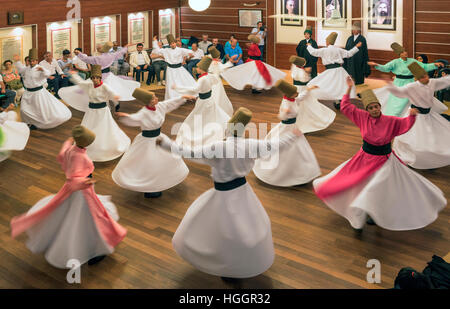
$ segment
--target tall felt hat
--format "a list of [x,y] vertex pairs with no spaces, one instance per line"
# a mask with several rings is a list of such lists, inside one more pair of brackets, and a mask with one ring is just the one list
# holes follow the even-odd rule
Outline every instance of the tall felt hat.
[[252,43],[259,44],[260,40],[260,38],[258,36],[251,34],[248,36],[248,40],[252,42]]
[[335,32],[333,32],[329,34],[326,39],[326,42],[331,45],[334,45],[336,40],[338,36],[339,35]]
[[31,48],[29,51],[29,56],[30,60],[37,60],[39,59],[38,54],[38,50],[35,48]]
[[361,31],[361,22],[357,21],[355,22],[354,22],[352,26],[352,30],[356,30]]
[[290,98],[291,97],[297,93],[298,91],[297,87],[285,81],[280,79],[275,83],[274,87],[281,91],[284,95]]
[[84,148],[92,144],[96,137],[95,133],[83,126],[79,125],[76,125],[72,130],[72,135],[78,147]]
[[220,51],[217,50],[215,46],[212,46],[208,48],[208,50],[211,55],[214,59],[216,59],[220,58]]
[[172,34],[168,34],[166,37],[167,41],[168,41],[169,45],[173,43],[176,43],[176,39],[175,38]]
[[91,76],[94,77],[102,77],[102,72],[101,65],[92,65],[91,72]]
[[373,90],[369,89],[366,90],[360,93],[360,95],[364,108],[367,109],[367,106],[371,103],[380,103]]
[[306,60],[304,58],[293,55],[291,57],[290,55],[289,62],[299,67],[303,67],[306,63]]
[[148,91],[141,88],[136,88],[133,93],[132,96],[139,101],[145,104],[147,104],[151,101],[152,101],[156,93]]
[[112,42],[106,42],[102,47],[100,51],[102,53],[108,53],[113,46],[114,46]]
[[417,62],[414,62],[409,65],[408,64],[408,68],[417,80],[428,74],[425,70],[425,69],[420,66]]
[[399,55],[406,50],[401,46],[401,45],[396,42],[395,42],[391,44],[391,48],[395,53]]
[[212,62],[212,58],[208,57],[209,56],[204,56],[197,64],[196,66],[206,72],[208,72],[209,66],[210,66]]
[[305,29],[304,34],[307,33],[309,33],[312,37],[313,32],[312,34],[312,27],[311,26],[307,26]]
[[240,107],[234,114],[231,118],[228,123],[228,128],[233,131],[234,132],[232,132],[234,136],[241,136],[243,135],[245,130],[245,126],[249,123],[252,117],[252,112],[248,109],[244,107]]

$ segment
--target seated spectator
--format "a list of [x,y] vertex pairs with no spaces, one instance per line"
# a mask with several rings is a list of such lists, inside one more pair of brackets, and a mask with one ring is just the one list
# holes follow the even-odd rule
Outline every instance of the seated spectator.
[[[69,76],[69,71],[73,69],[73,67],[71,57],[71,53],[70,51],[66,49],[67,50],[63,50],[62,54],[63,58],[58,60],[58,63],[62,70],[65,75]],[[71,85],[70,79],[69,81],[69,85]]]
[[49,71],[50,71],[51,76],[47,78],[48,88],[52,88],[56,98],[60,99],[58,92],[60,88],[67,87],[69,84],[69,80],[68,76],[64,74],[61,68],[58,63],[53,57],[52,53],[47,51],[44,55],[44,59],[38,64],[41,66]]
[[185,43],[184,45],[180,37],[177,37],[176,40],[176,46],[180,48],[185,48],[187,49],[188,47]]
[[199,39],[193,36],[191,36],[189,40],[188,47],[191,47],[193,43],[198,43],[199,41]]
[[0,106],[2,109],[6,109],[8,107],[12,104],[14,105],[16,94],[14,91],[7,89],[5,84],[3,81],[1,73],[0,76]]
[[[163,43],[160,41],[158,41],[158,49],[154,47],[150,56],[152,60],[153,64],[153,66],[156,76],[158,86],[159,85],[165,85],[166,76],[167,64],[164,59],[163,55],[159,53],[159,49],[163,49]],[[162,69],[164,72],[164,76],[162,82],[161,81],[161,73]]]
[[2,78],[4,83],[8,89],[15,92],[16,94],[15,99],[16,103],[19,103],[22,96],[25,90],[24,91],[23,85],[21,79],[21,77],[18,72],[17,69],[13,68],[13,64],[11,60],[6,60],[3,64],[5,69],[1,72],[1,76],[0,77]]
[[[416,60],[422,63],[427,64],[428,64],[428,58],[426,54],[419,54],[416,58]],[[429,71],[428,74],[430,78],[434,77],[434,76],[436,72],[436,70],[431,70],[433,71]]]
[[[226,47],[231,47],[231,43],[233,39],[236,39],[237,40],[235,35],[233,33],[232,35],[231,33],[230,38],[226,43],[224,49],[228,48]],[[239,43],[237,43],[237,46],[239,46]]]
[[243,64],[243,60],[242,59],[243,53],[241,48],[239,47],[236,39],[232,39],[230,47],[226,47],[225,50],[225,56],[227,60],[231,62],[234,66],[238,65]]
[[[128,57],[125,55],[124,57],[115,61],[114,62],[111,66],[111,72],[116,75],[122,75],[127,76],[130,70],[130,65],[124,60]],[[113,41],[113,46],[109,52],[114,53],[121,50],[123,48],[119,45],[118,41]]]
[[216,47],[216,48],[220,53],[220,59],[224,59],[225,55],[225,51],[223,45],[219,43],[219,39],[218,38],[214,38],[212,41],[212,46]]
[[[72,58],[72,63],[75,70],[78,71],[78,75],[84,79],[86,80],[87,79],[90,77],[91,65],[89,64],[87,64],[78,58],[78,56],[76,56]],[[78,52],[82,52],[82,49],[80,48],[76,48],[74,49]]]
[[136,49],[137,47],[137,51],[131,54],[130,57],[130,64],[136,72],[136,81],[139,82],[141,81],[141,74],[145,72],[148,72],[147,82],[147,85],[150,85],[151,78],[154,73],[154,70],[152,66],[151,60],[149,57],[147,52],[143,50],[144,46],[142,43],[138,43]]
[[199,49],[196,42],[195,44],[192,44],[192,48],[193,54],[188,55],[187,62],[184,66],[193,77],[194,77],[192,70],[200,61],[203,58],[204,54],[203,50]]
[[212,44],[212,42],[208,41],[208,36],[207,34],[203,34],[202,37],[202,42],[201,40],[198,44],[198,48],[199,48],[206,54],[208,53],[208,49]]

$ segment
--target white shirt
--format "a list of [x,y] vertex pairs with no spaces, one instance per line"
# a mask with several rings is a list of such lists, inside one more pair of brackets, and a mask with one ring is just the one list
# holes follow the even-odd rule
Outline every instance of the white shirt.
[[91,79],[84,80],[77,74],[73,74],[70,78],[72,82],[76,84],[84,90],[88,94],[90,103],[99,103],[112,101],[116,103],[118,102],[114,98],[116,95],[107,85],[103,83],[100,87],[95,87]]
[[190,59],[196,59],[200,60],[202,59],[204,55],[204,51],[201,49],[199,48],[195,51],[192,50],[192,52],[194,55],[194,57]]
[[52,61],[53,62],[49,63],[45,60],[43,60],[38,64],[42,67],[46,69],[50,72],[50,75],[55,75],[56,73],[56,72],[61,75],[63,75],[64,74],[62,70],[57,61],[58,60],[52,59]]
[[355,35],[353,36],[354,40],[355,41],[356,41],[360,34]]
[[166,135],[161,135],[162,139],[161,147],[176,154],[180,155],[186,158],[195,158],[196,162],[200,162],[208,165],[212,167],[212,177],[215,182],[227,182],[238,178],[247,176],[253,168],[256,158],[267,157],[284,148],[292,144],[295,140],[298,137],[292,133],[288,133],[279,139],[265,140],[247,139],[233,136],[229,137],[224,141],[218,141],[202,147],[197,147],[193,149],[187,146],[180,146],[171,140]]
[[173,65],[182,63],[185,57],[188,55],[193,53],[192,50],[177,47],[174,49],[170,48],[164,49],[159,49],[159,53],[163,55],[166,62]]
[[402,98],[408,98],[413,105],[423,108],[431,108],[439,101],[434,99],[434,92],[439,90],[444,89],[450,86],[450,75],[440,78],[434,79],[430,79],[428,84],[426,86],[418,81],[406,85],[402,87],[397,87],[391,84],[386,86],[388,91],[397,97]]
[[145,65],[146,63],[144,56],[142,53],[143,52],[137,54],[137,63],[140,67],[140,65]]
[[206,93],[212,90],[212,86],[218,83],[219,81],[218,77],[214,74],[208,74],[199,78],[196,82],[196,86],[194,87],[185,87],[177,86],[175,90],[176,91],[181,94],[196,95],[200,93]]
[[180,106],[185,103],[185,99],[179,97],[160,102],[155,106],[156,110],[154,111],[147,109],[149,108],[144,107],[139,111],[126,117],[121,117],[120,121],[126,125],[135,127],[139,126],[143,130],[155,130],[161,128],[165,120],[165,115],[176,109]]
[[[153,48],[151,54],[151,56],[154,55],[162,56],[162,54],[159,49],[159,45],[157,49]],[[152,58],[153,63],[154,62],[163,61],[165,60],[161,58]]]
[[151,61],[146,51],[142,51],[140,54],[138,51],[131,53],[129,61],[131,66],[134,68],[135,68],[138,66],[146,65],[150,65],[151,63]]
[[259,44],[257,45],[261,46],[265,45],[264,44],[265,37],[264,39],[263,36],[265,32],[266,31],[260,31],[258,27],[257,29],[256,27],[252,29],[252,34],[256,34],[255,33],[259,36],[260,40]]
[[293,102],[283,98],[281,103],[280,106],[278,118],[281,120],[285,120],[297,117],[299,108],[299,105],[304,99],[308,94],[308,90],[304,90],[297,96]]
[[210,45],[212,45],[212,42],[208,41],[204,42],[203,40],[199,42],[198,41],[198,45],[197,43],[199,49],[200,49],[205,53],[207,53],[208,50],[207,50]]
[[298,67],[294,64],[292,64],[291,69],[291,75],[293,79],[293,80],[303,82],[303,83],[307,82],[311,80],[311,75],[308,73],[303,69]]
[[76,56],[74,57],[72,62],[74,66],[76,65],[78,67],[82,69],[87,70],[88,68],[87,64],[78,58],[78,56]]
[[32,68],[27,66],[25,66],[20,62],[16,62],[15,65],[18,70],[18,71],[23,78],[24,86],[27,88],[36,88],[42,86],[47,83],[47,78],[51,75],[49,71],[43,67],[43,71],[38,71],[37,68],[42,66],[37,65]]
[[217,76],[221,76],[219,75],[225,71],[225,70],[234,66],[233,63],[229,62],[229,61],[224,64],[220,61],[213,60],[209,68],[208,72]]
[[307,48],[308,52],[313,56],[322,58],[322,63],[325,65],[334,64],[332,63],[344,64],[344,58],[350,58],[360,50],[356,46],[348,51],[344,49],[331,45],[327,47],[316,49],[309,45]]

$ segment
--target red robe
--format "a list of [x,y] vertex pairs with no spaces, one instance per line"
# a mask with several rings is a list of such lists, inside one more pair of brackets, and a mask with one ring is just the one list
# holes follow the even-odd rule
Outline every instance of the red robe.
[[[262,61],[249,58],[248,58],[246,62],[255,61],[256,66],[259,72],[263,77],[267,84],[271,84],[272,83],[272,79],[270,74],[265,65]],[[256,57],[260,57],[261,56],[261,52],[258,45],[254,43],[252,43],[249,48],[248,51],[248,56]]]

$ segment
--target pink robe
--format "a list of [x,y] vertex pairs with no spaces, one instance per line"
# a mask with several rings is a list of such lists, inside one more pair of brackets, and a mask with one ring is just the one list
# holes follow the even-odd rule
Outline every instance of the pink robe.
[[94,171],[94,165],[87,155],[86,150],[73,145],[67,140],[63,145],[57,159],[66,175],[66,182],[60,190],[46,206],[36,212],[29,214],[23,214],[12,219],[11,223],[12,237],[14,238],[37,224],[45,219],[67,199],[74,192],[81,190],[87,202],[96,226],[100,234],[107,244],[114,247],[123,240],[128,231],[111,218],[107,211],[95,193],[93,185],[85,185],[84,183],[89,175]]
[[[345,94],[341,103],[341,112],[360,128],[361,134],[364,140],[369,143],[376,146],[386,145],[392,141],[394,137],[404,134],[414,125],[417,116],[409,116],[404,118],[382,115],[378,118],[372,118],[367,111],[359,109],[354,105],[350,103],[349,95]],[[320,186],[316,192],[317,196],[323,200],[330,197],[338,194],[356,185],[369,177],[384,165],[387,161],[390,155],[374,155],[367,153],[361,148],[352,158],[336,175]]]

